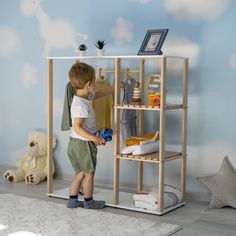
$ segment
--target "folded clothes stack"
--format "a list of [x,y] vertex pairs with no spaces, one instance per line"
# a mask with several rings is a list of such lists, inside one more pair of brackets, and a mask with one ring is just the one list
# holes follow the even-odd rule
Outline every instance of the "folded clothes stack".
[[159,145],[158,140],[159,134],[158,132],[154,133],[155,132],[151,132],[143,136],[137,137],[131,137],[127,139],[126,140],[125,142],[126,146],[124,146],[121,152],[123,154],[142,155],[152,153],[158,151]]
[[159,145],[157,141],[154,142],[145,144],[135,145],[133,145],[126,147],[123,148],[121,152],[123,154],[141,155],[152,153],[158,151]]
[[[153,189],[148,193],[138,193],[133,195],[133,198],[135,206],[142,209],[155,211],[158,210],[158,190],[154,189]],[[178,189],[170,185],[164,185],[164,208],[166,208],[177,205],[178,204],[182,201],[182,195]]]
[[127,138],[126,137],[125,143],[124,141],[125,146],[138,145],[142,142],[145,141],[150,140],[154,138],[156,139],[154,140],[158,139],[159,135],[158,134],[160,133],[156,132],[150,132],[144,135],[138,136],[131,136]]

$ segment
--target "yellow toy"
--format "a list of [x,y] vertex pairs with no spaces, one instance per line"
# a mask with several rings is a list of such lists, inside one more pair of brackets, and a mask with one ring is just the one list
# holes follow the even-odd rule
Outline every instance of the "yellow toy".
[[150,106],[160,106],[160,102],[161,98],[160,93],[160,75],[151,75],[149,81],[147,85],[148,102],[149,107]]

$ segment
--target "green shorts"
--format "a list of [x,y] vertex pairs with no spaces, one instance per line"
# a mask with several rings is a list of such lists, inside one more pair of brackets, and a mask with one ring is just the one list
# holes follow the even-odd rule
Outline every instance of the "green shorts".
[[97,158],[97,148],[94,142],[82,140],[70,137],[68,145],[67,153],[71,163],[76,173],[83,172],[94,172],[96,168]]

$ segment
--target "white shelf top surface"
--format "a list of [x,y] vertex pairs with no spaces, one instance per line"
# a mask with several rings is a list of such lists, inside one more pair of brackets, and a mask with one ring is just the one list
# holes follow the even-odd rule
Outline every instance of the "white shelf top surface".
[[165,58],[176,59],[189,59],[186,57],[177,56],[163,55],[118,55],[114,56],[54,56],[46,57],[46,59],[61,60],[74,60],[85,59],[83,60],[90,59],[113,59],[117,58],[126,59],[159,59],[165,57]]

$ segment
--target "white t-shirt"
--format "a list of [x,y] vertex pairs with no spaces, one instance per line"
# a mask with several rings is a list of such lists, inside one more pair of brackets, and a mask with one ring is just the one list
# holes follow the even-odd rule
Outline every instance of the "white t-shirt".
[[[91,100],[86,99],[78,96],[74,96],[73,99],[71,107],[71,112],[72,126],[72,130],[71,137],[84,140],[88,140],[87,139],[76,132],[74,128],[74,118],[85,118],[85,120],[83,124],[83,128],[90,133],[93,134],[96,130],[95,114],[93,109]],[[93,97],[95,96],[91,96],[91,99],[95,98]]]

